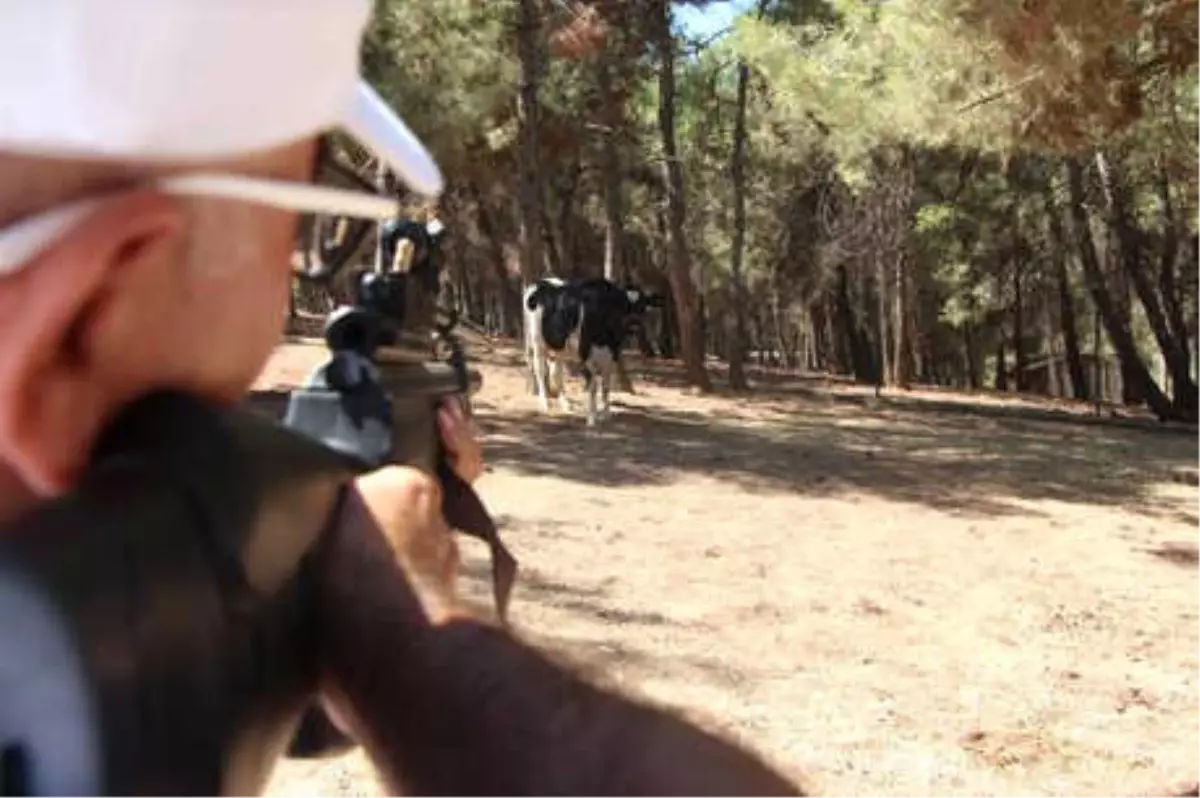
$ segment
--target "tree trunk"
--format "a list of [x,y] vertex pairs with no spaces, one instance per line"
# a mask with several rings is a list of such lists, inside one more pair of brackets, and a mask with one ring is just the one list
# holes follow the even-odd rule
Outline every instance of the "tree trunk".
[[963,340],[965,355],[968,387],[972,390],[978,390],[980,386],[980,373],[973,332],[973,327],[969,321],[963,325]]
[[892,360],[894,383],[897,387],[907,390],[910,386],[913,362],[913,356],[908,328],[910,321],[909,317],[906,255],[902,252],[896,257],[896,270],[893,323],[893,336],[894,352]]
[[574,215],[574,200],[582,170],[582,165],[577,159],[567,171],[565,182],[559,193],[560,202],[557,225],[561,261],[560,266],[563,270],[558,276],[566,276],[573,273],[573,266],[578,260],[577,243],[574,233],[572,222]]
[[552,221],[547,207],[548,203],[543,202],[541,206],[541,228],[547,261],[550,273],[556,275],[563,275],[563,266],[559,244],[556,238]]
[[687,382],[705,392],[712,391],[712,386],[705,367],[704,336],[696,289],[691,277],[691,260],[685,236],[686,216],[683,169],[677,151],[675,112],[675,48],[670,26],[670,2],[659,0],[654,7],[654,27],[660,61],[658,118],[663,145],[664,181],[667,194],[668,235],[669,241],[668,277],[674,298],[680,331],[680,346]]
[[1160,258],[1159,287],[1172,335],[1188,356],[1188,330],[1183,311],[1183,305],[1177,283],[1176,267],[1180,245],[1180,229],[1171,196],[1170,180],[1164,163],[1161,158],[1157,166],[1156,189],[1163,219],[1164,237]]
[[[457,232],[449,236],[448,246],[451,266],[450,275],[454,287],[455,309],[458,314],[467,320],[473,320],[468,271],[466,265],[467,252],[465,235]],[[459,190],[451,185],[444,193],[441,204],[442,210],[453,229],[463,230]]]
[[[875,373],[870,348],[865,336],[860,331],[849,292],[849,278],[846,267],[843,263],[836,268],[837,278],[836,311],[837,324],[841,329],[840,340],[844,342],[842,350],[844,354],[843,360],[858,383],[869,383],[874,381]],[[781,333],[780,344],[782,348],[783,341]]]
[[1009,388],[1006,357],[1006,347],[1002,336],[997,346],[996,361],[996,371],[994,383],[994,389],[1003,392],[1007,392]]
[[536,0],[520,0],[518,9],[517,40],[520,80],[518,99],[518,116],[520,145],[518,154],[520,223],[521,273],[523,286],[535,281],[544,272],[542,225],[542,190],[538,160],[538,136],[539,114],[538,95],[540,75],[539,30],[539,15]]
[[[1114,231],[1110,225],[1104,225],[1105,238],[1103,249],[1098,249],[1098,259],[1105,282],[1112,296],[1117,317],[1125,328],[1133,332],[1132,313],[1132,295],[1129,278],[1119,263]],[[1140,392],[1141,381],[1136,372],[1136,368],[1123,359],[1118,361],[1121,376],[1119,400],[1114,397],[1114,402],[1118,401],[1125,406],[1137,406],[1145,403],[1144,397]]]
[[1109,222],[1112,226],[1117,240],[1119,259],[1146,313],[1147,318],[1165,362],[1173,384],[1174,403],[1178,417],[1191,421],[1196,420],[1199,396],[1196,385],[1190,378],[1190,361],[1186,347],[1176,340],[1170,329],[1164,312],[1144,267],[1141,242],[1141,231],[1137,229],[1130,206],[1129,191],[1119,164],[1111,159],[1102,150],[1096,152],[1096,162],[1109,212]]
[[1161,420],[1173,419],[1176,415],[1170,403],[1150,374],[1138,351],[1131,333],[1105,283],[1092,237],[1085,193],[1083,169],[1077,158],[1066,158],[1066,167],[1070,209],[1076,243],[1092,297],[1110,340],[1123,366],[1124,378],[1136,380],[1136,386],[1152,411]]
[[499,237],[486,201],[477,184],[469,182],[468,189],[477,207],[479,229],[487,243],[500,297],[496,309],[500,333],[506,336],[510,334],[511,322],[520,317],[519,312],[515,317],[511,314],[515,309],[510,298],[511,294],[503,245]]
[[1101,413],[1101,403],[1106,398],[1116,401],[1115,391],[1110,393],[1107,389],[1107,364],[1101,360],[1101,342],[1102,318],[1098,308],[1093,308],[1092,361],[1092,389],[1095,405],[1095,412],[1098,417]]
[[746,63],[742,60],[738,65],[737,95],[730,170],[732,182],[734,209],[731,262],[731,274],[733,311],[729,347],[729,383],[731,390],[748,390],[744,364],[746,333],[746,290],[742,271],[744,254],[746,215],[745,179],[746,119],[747,89],[750,71]]
[[1048,180],[1043,186],[1043,201],[1051,242],[1051,255],[1057,286],[1059,310],[1059,324],[1062,334],[1066,360],[1074,398],[1087,401],[1089,397],[1089,388],[1081,354],[1074,301],[1071,289],[1068,269],[1067,250],[1068,245],[1064,231],[1060,211],[1055,202],[1051,184]]
[[675,313],[675,302],[670,298],[662,310],[662,323],[660,328],[659,351],[662,359],[671,360],[677,356],[678,322]]
[[1180,416],[1192,420],[1196,419],[1197,401],[1197,388],[1190,378],[1190,359],[1187,352],[1186,335],[1182,341],[1175,337],[1145,269],[1142,249],[1142,235],[1131,214],[1129,191],[1118,163],[1108,158],[1103,151],[1097,151],[1096,160],[1109,212],[1109,219],[1117,239],[1119,258],[1125,273],[1131,281],[1145,311],[1173,384],[1174,403]]
[[[605,254],[603,276],[613,282],[626,281],[628,276],[623,257],[624,236],[623,231],[622,188],[621,171],[616,142],[622,115],[618,99],[613,90],[612,81],[612,57],[608,46],[601,51],[598,69],[598,80],[602,98],[602,114],[604,130],[601,134],[601,162],[603,178],[606,222],[605,239]],[[616,379],[618,391],[631,394],[635,393],[623,359],[616,362]]]
[[1196,233],[1192,238],[1192,353],[1195,357],[1196,363],[1196,379],[1200,379],[1200,233]]
[[1023,274],[1023,244],[1020,231],[1020,196],[1019,172],[1021,164],[1019,156],[1011,156],[1009,160],[1005,177],[1010,198],[1008,212],[1009,244],[1008,251],[1013,291],[1012,319],[1014,363],[1014,390],[1018,392],[1026,391],[1027,385],[1024,319]]
[[885,264],[885,255],[881,252],[876,252],[876,278],[875,282],[876,298],[874,318],[875,326],[876,387],[895,384],[895,365],[889,345],[888,326],[889,317],[887,295],[887,270]]
[[813,360],[809,365],[809,369],[815,371],[823,371],[828,370],[831,343],[828,333],[830,328],[825,302],[819,298],[809,303],[809,314],[814,341],[813,354]]
[[[660,342],[659,348],[662,358],[670,360],[676,358],[678,335],[678,323],[675,311],[676,306],[669,279],[667,289],[667,301],[661,311]],[[656,203],[655,212],[656,227],[658,234],[655,251],[660,253],[659,271],[666,275],[670,270],[669,239],[664,196],[663,201]]]
[[597,69],[597,77],[601,98],[601,168],[603,182],[606,224],[605,237],[604,277],[611,281],[624,281],[627,277],[623,260],[623,248],[622,175],[617,144],[617,138],[623,115],[619,98],[613,88],[613,47],[609,46],[601,49]]
[[781,299],[777,285],[773,280],[771,292],[771,318],[773,330],[773,342],[770,358],[772,365],[779,365],[786,347],[785,337],[783,327],[783,315],[781,311]]
[[1027,391],[1027,376],[1026,368],[1027,360],[1025,346],[1025,314],[1023,290],[1023,266],[1019,243],[1014,241],[1014,251],[1018,253],[1014,255],[1012,266],[1013,288],[1014,292],[1013,315],[1014,382],[1014,390],[1018,392]]
[[1054,397],[1064,397],[1068,395],[1068,391],[1063,387],[1062,372],[1060,365],[1060,355],[1055,323],[1053,317],[1053,304],[1047,297],[1043,297],[1040,306],[1042,321],[1041,336],[1045,343],[1046,353],[1045,365],[1046,371],[1046,384],[1042,387],[1045,394]]

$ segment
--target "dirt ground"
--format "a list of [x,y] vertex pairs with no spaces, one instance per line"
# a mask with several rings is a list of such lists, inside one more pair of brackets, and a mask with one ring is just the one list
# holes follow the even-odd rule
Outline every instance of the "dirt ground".
[[[614,394],[614,417],[597,431],[584,428],[580,382],[569,382],[575,412],[538,415],[513,349],[476,350],[486,382],[476,401],[491,469],[478,485],[522,567],[511,613],[520,634],[568,655],[607,682],[670,706],[755,748],[821,794],[1042,795],[1162,795],[1195,781],[1199,770],[1196,434],[1047,420],[1041,403],[924,393],[882,398],[837,382],[763,375],[752,397],[690,395],[670,367],[631,364],[637,395]],[[269,794],[378,795],[381,789],[360,752],[334,760],[281,763]],[[323,355],[315,346],[286,345],[262,375],[259,388],[287,388]],[[467,588],[483,604],[488,595],[486,550],[463,538]]]

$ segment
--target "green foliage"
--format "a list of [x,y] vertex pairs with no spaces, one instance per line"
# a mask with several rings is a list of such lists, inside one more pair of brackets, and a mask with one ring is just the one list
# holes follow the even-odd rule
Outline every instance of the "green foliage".
[[[881,279],[885,303],[895,296],[894,264],[904,262],[913,332],[928,356],[958,362],[968,332],[980,367],[1003,340],[1010,351],[1018,316],[1026,354],[1051,350],[1058,310],[1056,254],[1066,256],[1081,340],[1090,348],[1094,308],[1079,268],[1062,179],[1063,153],[1072,152],[1090,169],[1097,147],[1120,164],[1127,178],[1128,203],[1156,290],[1168,229],[1159,186],[1166,176],[1179,246],[1177,301],[1195,336],[1196,264],[1187,254],[1196,230],[1198,105],[1194,0],[1043,0],[1029,4],[984,0],[770,0],[739,18],[730,34],[703,46],[677,41],[675,114],[687,205],[686,234],[697,283],[712,314],[727,312],[733,233],[731,160],[739,61],[748,64],[744,277],[758,309],[778,301],[780,317],[804,323],[820,310],[832,317],[838,274],[848,274],[847,292],[859,329],[875,341]],[[658,58],[646,35],[654,7],[648,0],[619,0],[594,5],[610,26],[606,52],[575,59],[549,58],[540,75],[542,174],[548,237],[572,258],[575,273],[600,273],[605,225],[603,140],[610,134],[617,144],[626,247],[640,276],[654,278],[665,256]],[[515,234],[506,206],[515,187],[517,73],[513,2],[378,0],[379,11],[363,52],[366,72],[433,149],[451,179],[470,178],[492,193],[493,242],[473,239],[468,257],[485,262]],[[1091,229],[1114,292],[1124,291],[1104,197],[1090,172],[1085,185]],[[1140,304],[1121,295],[1119,303],[1147,358],[1158,349]],[[1049,233],[1043,191],[1046,186],[1068,228],[1062,245]],[[598,79],[602,57],[612,76],[609,107]],[[546,3],[544,38],[564,7]]]
[[[996,3],[989,0],[891,0],[885,4],[840,0],[835,5],[838,20],[783,24],[744,18],[736,35],[736,48],[768,75],[780,110],[799,126],[819,121],[831,129],[830,144],[844,160],[853,161],[876,146],[906,140],[937,147],[949,143],[986,149],[1080,147],[1149,118],[1164,120],[1142,97],[1155,94],[1152,81],[1178,82],[1184,76],[1194,99],[1194,47],[1190,61],[1176,52],[1186,33],[1161,26],[1153,8],[1140,15],[1123,0],[1052,0],[1037,4]],[[1195,114],[1178,116],[1194,126]]]
[[914,226],[914,232],[920,234],[933,233],[953,229],[958,220],[959,212],[955,205],[945,204],[932,204],[920,208],[915,215]]
[[509,44],[513,0],[480,3],[464,0],[377,0],[375,16],[364,42],[363,59],[366,76],[401,113],[448,171],[460,167],[468,160],[470,150],[507,117],[517,85],[517,68],[514,50]]

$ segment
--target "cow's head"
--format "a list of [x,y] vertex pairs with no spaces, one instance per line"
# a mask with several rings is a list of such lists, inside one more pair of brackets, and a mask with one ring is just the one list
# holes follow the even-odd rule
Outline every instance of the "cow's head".
[[663,295],[646,291],[635,286],[626,284],[623,288],[627,304],[627,314],[633,316],[643,315],[650,308],[664,308],[666,303]]

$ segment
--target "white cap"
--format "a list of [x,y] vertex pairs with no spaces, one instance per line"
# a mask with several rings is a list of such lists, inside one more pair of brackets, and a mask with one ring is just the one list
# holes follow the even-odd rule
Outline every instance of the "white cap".
[[155,161],[214,160],[264,150],[340,126],[382,159],[412,190],[431,197],[440,194],[444,182],[434,160],[410,130],[358,75],[359,43],[370,13],[371,0],[0,0],[0,149],[37,155]]

